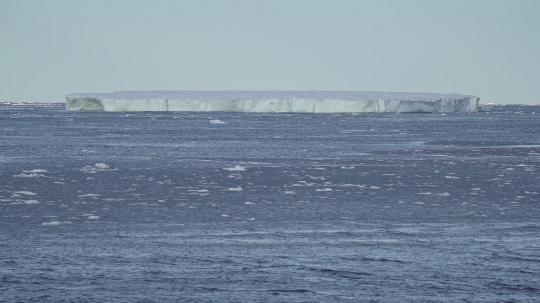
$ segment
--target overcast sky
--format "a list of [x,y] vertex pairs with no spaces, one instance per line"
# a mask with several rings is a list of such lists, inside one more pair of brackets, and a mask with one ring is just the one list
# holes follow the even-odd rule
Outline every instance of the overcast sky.
[[482,103],[517,103],[540,104],[540,0],[476,1],[472,0],[422,1],[408,0],[338,1],[267,0],[168,1],[60,0],[0,0],[0,101],[63,102],[67,93],[88,92],[109,92],[121,90],[353,90],[422,92],[473,94],[480,97]]

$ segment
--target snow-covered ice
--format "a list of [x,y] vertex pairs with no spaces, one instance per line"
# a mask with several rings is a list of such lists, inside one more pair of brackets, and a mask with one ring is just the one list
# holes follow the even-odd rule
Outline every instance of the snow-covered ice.
[[[70,94],[66,96],[66,110],[73,111],[208,111],[243,112],[308,113],[419,113],[423,112],[432,113],[489,111],[491,107],[484,105],[479,105],[479,98],[471,95],[424,93],[385,92],[333,91],[121,91],[110,93],[90,93]],[[221,124],[221,120],[211,120],[210,123]]]

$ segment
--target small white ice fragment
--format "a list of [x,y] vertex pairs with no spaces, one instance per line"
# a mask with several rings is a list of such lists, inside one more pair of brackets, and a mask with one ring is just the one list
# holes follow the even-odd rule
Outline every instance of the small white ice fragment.
[[233,166],[235,167],[227,168],[223,168],[223,170],[232,171],[246,171],[246,168],[238,165]]
[[13,193],[17,194],[30,195],[35,196],[33,195],[38,195],[36,193],[28,191],[16,191]]
[[109,165],[102,163],[95,163],[95,167],[98,169],[104,170],[109,168]]
[[92,216],[88,216],[87,219],[92,220],[99,220],[100,218],[101,217],[94,215],[90,215]]
[[34,177],[46,177],[45,175],[37,173],[33,173],[27,174],[22,173],[18,175],[13,175],[13,177],[25,177],[29,178]]
[[243,204],[249,205],[253,205],[256,204],[248,201]]
[[24,171],[22,172],[29,173],[45,173],[49,171],[42,169],[32,169],[34,170]]
[[35,200],[28,200],[23,203],[27,204],[39,204],[39,201]]
[[233,188],[229,188],[229,191],[233,191],[240,192],[244,190],[239,186],[240,187]]
[[222,121],[218,119],[217,119],[210,120],[210,123],[213,124],[226,124],[227,122]]
[[324,189],[316,189],[316,191],[321,192],[325,192],[334,191],[330,188],[326,188]]
[[229,215],[225,214],[220,215],[223,217],[229,217]]
[[256,219],[254,218],[249,218],[248,221],[252,221]]
[[56,226],[62,224],[71,224],[71,221],[59,222],[61,221],[53,221],[49,222],[44,222],[40,225],[45,226]]

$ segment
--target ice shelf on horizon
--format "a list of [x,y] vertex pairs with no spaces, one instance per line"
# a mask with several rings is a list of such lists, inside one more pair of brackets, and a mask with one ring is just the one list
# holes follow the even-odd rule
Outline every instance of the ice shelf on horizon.
[[423,93],[382,92],[337,91],[121,91],[110,93],[92,93],[70,94],[66,96],[66,111],[115,111],[119,112],[132,111],[210,111],[233,112],[279,113],[433,113],[490,111],[491,107],[487,105],[480,105],[478,97],[468,95]]

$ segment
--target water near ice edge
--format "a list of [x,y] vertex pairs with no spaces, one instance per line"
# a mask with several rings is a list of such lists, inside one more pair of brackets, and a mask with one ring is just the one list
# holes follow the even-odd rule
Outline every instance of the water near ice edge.
[[95,112],[66,112],[63,104],[0,104],[0,301],[13,302],[258,302],[458,302],[536,302],[540,296],[540,173],[539,106],[495,106],[491,113],[463,113],[398,115],[210,113],[156,112],[139,113]]

